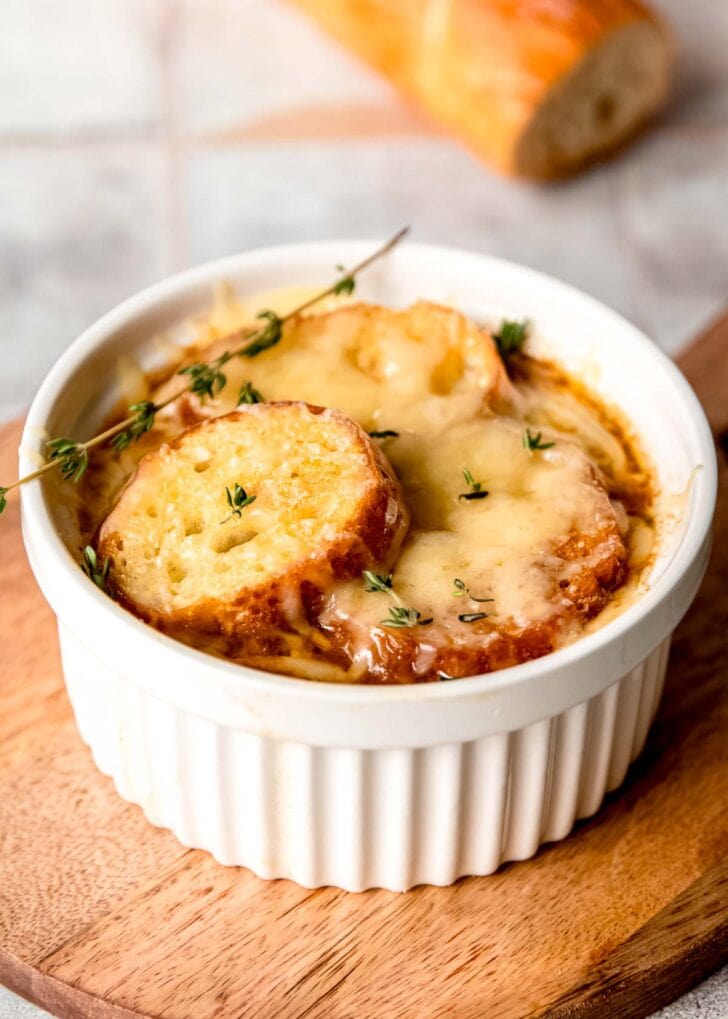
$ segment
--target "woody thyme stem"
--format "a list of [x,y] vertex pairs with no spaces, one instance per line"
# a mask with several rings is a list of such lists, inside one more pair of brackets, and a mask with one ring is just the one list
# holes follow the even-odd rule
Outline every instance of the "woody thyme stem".
[[[223,364],[235,356],[253,356],[279,341],[281,325],[332,295],[351,292],[356,278],[361,272],[392,250],[406,235],[409,228],[405,227],[356,265],[344,273],[340,279],[308,299],[286,314],[280,317],[271,312],[260,313],[268,320],[266,325],[252,331],[244,330],[239,334],[244,341],[237,347],[225,352],[220,360]],[[126,431],[140,419],[137,411],[88,440],[77,443],[69,441],[73,451],[49,458],[41,467],[5,486],[0,485],[0,505],[4,508],[6,493],[39,478],[53,469],[69,472],[65,476],[74,476],[73,464],[89,450],[102,444]],[[186,393],[195,390],[195,376],[192,374],[190,382],[161,403],[149,404],[147,412],[153,418],[156,413],[173,403]],[[275,325],[275,339],[261,343],[265,336],[270,334],[271,325]],[[209,368],[210,364],[195,366],[202,369]],[[261,349],[251,350],[257,342]]]

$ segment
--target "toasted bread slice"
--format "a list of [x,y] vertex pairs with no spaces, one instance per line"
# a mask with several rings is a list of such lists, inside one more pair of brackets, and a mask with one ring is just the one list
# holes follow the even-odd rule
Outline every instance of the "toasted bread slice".
[[[403,483],[413,520],[393,573],[391,589],[372,593],[361,580],[338,585],[321,613],[321,624],[368,681],[410,682],[488,672],[546,654],[583,631],[584,622],[598,613],[625,578],[627,553],[620,527],[619,507],[613,505],[591,461],[564,436],[541,434],[536,449],[529,449],[520,424],[502,417],[465,424],[425,444],[402,438],[390,448],[394,465]],[[420,615],[402,617],[401,608],[413,610]]]
[[100,529],[97,554],[111,558],[113,583],[117,597],[139,616],[172,633],[191,628],[199,632],[251,640],[253,652],[271,650],[262,640],[276,631],[296,631],[334,581],[344,579],[395,558],[409,521],[397,480],[385,459],[359,426],[339,413],[300,403],[272,403],[249,406],[189,430],[145,456]]
[[[492,336],[461,313],[423,300],[402,311],[369,304],[351,304],[323,314],[298,315],[285,324],[280,344],[253,358],[235,358],[224,367],[228,382],[216,398],[203,400],[188,392],[159,416],[180,428],[233,410],[243,382],[250,382],[265,400],[299,399],[340,410],[368,431],[392,429],[435,432],[483,411],[509,402],[515,395]],[[242,344],[241,334],[235,333],[193,351],[190,361],[210,360]],[[179,389],[179,380],[173,376],[152,395],[157,404]]]

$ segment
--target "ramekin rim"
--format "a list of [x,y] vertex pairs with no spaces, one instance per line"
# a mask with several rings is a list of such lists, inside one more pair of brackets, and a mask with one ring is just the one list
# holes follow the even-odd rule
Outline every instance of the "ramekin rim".
[[[425,700],[501,692],[508,687],[515,689],[535,679],[599,654],[602,648],[636,629],[644,618],[676,588],[704,545],[712,521],[717,489],[717,465],[711,432],[703,410],[690,384],[672,360],[638,328],[618,313],[580,289],[536,269],[495,256],[457,247],[407,241],[397,249],[442,257],[470,256],[540,284],[556,289],[565,299],[576,301],[631,332],[635,341],[663,366],[683,400],[702,453],[692,490],[690,515],[676,553],[656,581],[636,601],[603,626],[560,649],[528,662],[493,672],[441,682],[382,685],[319,682],[265,672],[216,657],[179,642],[143,622],[98,590],[81,572],[54,526],[40,484],[21,489],[23,526],[45,543],[45,549],[81,598],[92,599],[135,637],[159,644],[162,649],[215,676],[238,679],[251,693],[262,687],[267,694],[298,697],[304,694],[312,699],[347,704],[393,700]],[[128,297],[91,324],[65,351],[47,374],[30,406],[21,438],[21,449],[33,444],[65,382],[109,332],[176,294],[180,296],[197,284],[241,271],[247,261],[254,263],[264,256],[272,260],[313,252],[320,254],[330,251],[334,259],[341,259],[343,249],[362,249],[373,242],[360,238],[323,240],[259,247],[199,264],[165,278]]]

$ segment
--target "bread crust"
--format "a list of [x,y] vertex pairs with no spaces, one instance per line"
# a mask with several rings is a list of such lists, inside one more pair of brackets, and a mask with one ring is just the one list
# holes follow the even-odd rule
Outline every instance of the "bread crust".
[[[100,529],[97,545],[98,556],[111,558],[114,594],[130,611],[164,631],[179,636],[192,632],[221,637],[250,654],[281,653],[282,637],[310,624],[323,595],[335,581],[359,575],[366,568],[380,568],[394,560],[410,520],[396,476],[382,454],[358,425],[338,412],[292,401],[248,406],[225,416],[200,423],[144,457]],[[161,547],[158,569],[164,571],[179,547],[179,538],[164,545],[163,525],[183,507],[164,506],[164,480],[178,471],[189,471],[185,458],[191,450],[214,450],[218,441],[228,442],[238,426],[254,434],[259,423],[266,422],[268,440],[285,421],[297,444],[284,450],[289,472],[295,481],[279,489],[274,475],[266,481],[266,508],[256,527],[275,531],[277,517],[294,498],[300,500],[301,517],[321,509],[314,479],[305,476],[312,447],[319,454],[324,439],[337,448],[330,457],[344,457],[357,468],[342,475],[346,484],[356,482],[357,493],[340,492],[344,515],[333,534],[324,519],[314,526],[315,545],[297,547],[298,555],[275,572],[262,572],[257,582],[246,582],[223,597],[216,597],[211,579],[201,575],[195,596],[189,599],[146,597],[144,577],[149,576],[143,561],[156,541]],[[203,521],[201,540],[224,538],[236,521],[218,519],[225,513],[224,491],[220,485],[218,517]],[[244,479],[248,455],[249,476],[254,476],[253,456],[243,451],[236,471]],[[150,498],[158,500],[149,528],[141,517],[147,510]],[[253,519],[252,506],[243,510],[240,520]]]

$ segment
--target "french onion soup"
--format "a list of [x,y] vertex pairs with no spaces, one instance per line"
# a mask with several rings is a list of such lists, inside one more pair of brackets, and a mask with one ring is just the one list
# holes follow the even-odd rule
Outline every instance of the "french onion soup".
[[654,485],[650,467],[623,417],[556,365],[529,356],[526,325],[505,321],[490,331],[450,308],[423,301],[400,311],[337,297],[325,307],[286,320],[279,340],[253,356],[224,359],[234,336],[251,323],[250,307],[226,293],[196,327],[195,342],[163,372],[149,378],[132,364],[122,366],[124,396],[163,405],[202,363],[224,365],[224,371],[157,412],[149,429],[119,453],[108,448],[95,457],[79,487],[74,510],[82,539],[108,567],[108,591],[132,613],[186,644],[255,668],[313,680],[371,683],[440,681],[497,670],[542,656],[573,641],[619,611],[641,588],[655,545]]

